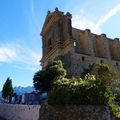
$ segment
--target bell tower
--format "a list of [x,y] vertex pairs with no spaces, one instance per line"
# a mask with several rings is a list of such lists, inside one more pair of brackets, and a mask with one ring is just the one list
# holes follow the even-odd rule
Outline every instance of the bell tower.
[[65,54],[65,52],[67,52],[70,47],[72,41],[71,37],[72,39],[72,28],[71,21],[72,15],[68,12],[65,14],[62,12],[57,9],[59,8],[55,8],[55,11],[53,12],[48,11],[45,21],[43,25],[42,30],[40,35],[42,36],[42,52],[43,56],[42,54],[41,64],[43,69],[46,67],[49,62],[53,60],[57,57]]

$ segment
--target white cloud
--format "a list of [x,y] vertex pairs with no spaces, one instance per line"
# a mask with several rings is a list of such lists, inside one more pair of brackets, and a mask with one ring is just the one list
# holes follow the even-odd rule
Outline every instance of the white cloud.
[[32,48],[25,47],[25,46],[18,43],[2,43],[0,46],[0,62],[15,64],[13,65],[16,66],[18,68],[26,69],[31,70],[36,70],[36,67],[37,69],[40,63],[39,62],[41,58],[41,54],[39,50],[39,53],[37,50],[37,52],[31,49]]
[[4,61],[10,62],[12,57],[15,57],[16,56],[16,52],[8,48],[4,47],[0,47],[0,62],[6,62]]
[[94,33],[99,33],[97,34],[101,33],[101,29],[99,27],[95,27],[96,25],[96,24],[82,16],[76,15],[77,16],[73,16],[72,25],[72,26],[76,28],[83,29],[83,30],[86,29],[92,29],[90,30]]
[[107,13],[103,16],[96,22],[91,21],[89,20],[84,16],[77,15],[73,16],[73,27],[79,28],[82,29],[92,29],[90,30],[94,33],[100,34],[102,31],[101,26],[105,23],[111,18],[115,15],[120,11],[120,4],[117,5],[113,8],[108,11],[108,13]]
[[96,23],[96,27],[98,28],[104,24],[106,22],[112,17],[120,11],[120,4],[119,4],[113,8],[106,14]]
[[34,26],[32,27],[34,27],[34,31],[37,33],[38,32],[40,28],[39,27],[40,23],[37,17],[36,17],[34,5],[34,0],[31,0],[30,3],[30,12],[31,12],[30,16],[30,20]]

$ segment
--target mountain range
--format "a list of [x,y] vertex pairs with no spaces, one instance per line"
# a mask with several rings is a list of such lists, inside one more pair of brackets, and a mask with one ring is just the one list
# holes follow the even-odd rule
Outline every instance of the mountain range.
[[16,95],[21,95],[25,93],[30,93],[36,90],[31,86],[24,87],[18,86],[19,87],[14,87],[14,93],[18,94]]

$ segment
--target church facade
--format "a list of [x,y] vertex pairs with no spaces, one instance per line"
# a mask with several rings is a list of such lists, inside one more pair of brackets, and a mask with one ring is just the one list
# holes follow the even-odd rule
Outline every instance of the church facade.
[[54,12],[52,12],[48,11],[43,27],[41,32],[42,40],[42,53],[43,55],[41,61],[42,69],[46,69],[45,68],[51,61],[60,59],[62,60],[64,65],[67,70],[69,76],[80,76],[81,72],[83,72],[84,69],[88,68],[90,64],[95,63],[106,63],[111,65],[118,69],[120,72],[120,42],[118,38],[113,39],[109,38],[104,34],[98,35],[91,33],[92,32],[88,29],[84,30],[77,29],[72,27],[72,15],[68,12],[65,14],[56,8]]

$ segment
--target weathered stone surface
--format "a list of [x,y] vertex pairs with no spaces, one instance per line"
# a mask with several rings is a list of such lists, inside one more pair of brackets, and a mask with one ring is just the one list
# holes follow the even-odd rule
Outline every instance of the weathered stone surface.
[[108,107],[104,106],[93,106],[89,105],[87,106],[82,105],[78,106],[56,106],[44,105],[41,107],[40,114],[40,119],[38,120],[113,120],[111,119],[110,110],[109,111]]
[[39,115],[40,105],[26,105],[12,104],[0,104],[0,116],[1,116],[0,120],[5,120],[3,119],[12,120],[37,120],[39,119]]

